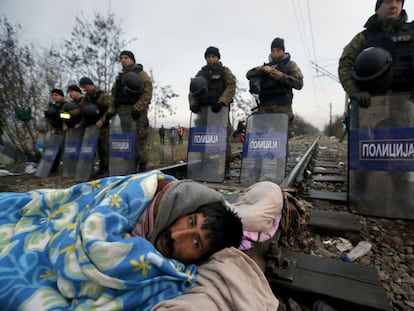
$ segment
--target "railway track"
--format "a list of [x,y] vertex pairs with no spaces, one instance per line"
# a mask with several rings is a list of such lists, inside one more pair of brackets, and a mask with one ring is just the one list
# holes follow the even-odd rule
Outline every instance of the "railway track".
[[[414,310],[414,230],[411,221],[366,217],[349,213],[347,206],[347,146],[325,137],[297,137],[289,140],[289,147],[285,177],[279,186],[295,188],[297,196],[304,199],[309,203],[304,230],[296,239],[295,243],[283,248],[282,257],[278,258],[279,264],[285,264],[291,260],[295,261],[295,267],[288,266],[283,272],[278,267],[276,273],[266,271],[269,282],[280,300],[282,308],[291,309],[296,304],[303,309],[310,308],[316,300],[321,299],[328,302],[338,310]],[[245,187],[240,185],[241,150],[236,150],[231,165],[232,178],[221,183],[205,183],[210,187],[222,192],[229,201],[236,200],[239,194]],[[372,252],[353,263],[342,263],[343,252],[340,243],[349,242],[353,245],[362,240],[369,240],[372,244]],[[159,168],[165,173],[171,174],[179,178],[185,178],[186,163]],[[279,277],[287,274],[290,278]]]
[[[414,310],[414,222],[408,220],[376,218],[352,214],[347,209],[347,144],[323,137],[297,137],[290,139],[285,178],[279,185],[296,189],[296,196],[308,202],[305,225],[300,235],[296,236],[294,243],[282,247],[283,258],[296,258],[296,265],[294,269],[266,271],[266,275],[281,303],[281,310],[292,309],[296,310],[310,308],[315,298],[330,302],[338,310]],[[34,188],[68,187],[75,182],[55,176],[40,180],[30,175],[17,176],[3,177],[4,185],[8,187],[1,191],[27,191]],[[241,163],[241,145],[233,145],[234,154],[231,166],[232,178],[221,183],[205,183],[210,187],[222,192],[229,201],[235,200],[245,187],[241,186],[239,179]],[[339,238],[349,241],[355,245],[359,240],[368,240],[373,244],[369,254],[359,259],[354,263],[342,263],[343,252],[337,249]],[[186,162],[157,168],[165,173],[170,174],[180,179],[186,178]],[[350,275],[344,273],[341,269],[350,267],[357,269],[357,273]],[[317,267],[316,271],[310,267],[303,267],[301,260]],[[277,273],[287,276],[293,276],[292,280],[280,278]],[[268,264],[275,258],[266,258]],[[322,263],[315,261],[315,257],[324,261]],[[309,146],[313,146],[313,152],[309,151]],[[374,296],[368,296],[374,292]]]

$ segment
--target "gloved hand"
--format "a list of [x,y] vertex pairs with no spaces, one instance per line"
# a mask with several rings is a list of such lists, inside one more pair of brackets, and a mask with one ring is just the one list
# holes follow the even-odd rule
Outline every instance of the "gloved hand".
[[132,119],[136,121],[139,117],[140,116],[140,112],[136,110],[132,110],[131,115]]
[[112,112],[107,112],[106,116],[105,116],[107,121],[109,122],[112,117],[116,115],[116,113]]
[[369,93],[367,92],[356,92],[350,95],[350,99],[353,100],[357,101],[360,107],[362,108],[366,108],[370,107],[371,103],[371,97]]
[[201,110],[200,106],[196,105],[192,105],[194,106],[190,106],[190,110],[194,113],[195,113],[195,114],[200,112]]
[[224,105],[224,104],[220,102],[216,102],[218,103],[212,104],[211,108],[212,112],[217,113],[221,110]]

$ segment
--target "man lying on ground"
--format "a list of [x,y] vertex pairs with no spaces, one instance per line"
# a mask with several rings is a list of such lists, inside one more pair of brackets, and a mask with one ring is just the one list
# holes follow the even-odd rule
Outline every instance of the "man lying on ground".
[[178,296],[195,286],[197,268],[193,263],[200,264],[215,252],[231,246],[239,247],[242,237],[242,225],[239,217],[227,207],[222,194],[191,180],[179,181],[158,171],[148,173],[106,178],[79,184],[66,189],[50,189],[36,190],[25,193],[0,193],[0,286],[4,289],[0,294],[0,303],[7,309],[36,309],[40,310],[63,309],[82,309],[147,310],[160,301]]

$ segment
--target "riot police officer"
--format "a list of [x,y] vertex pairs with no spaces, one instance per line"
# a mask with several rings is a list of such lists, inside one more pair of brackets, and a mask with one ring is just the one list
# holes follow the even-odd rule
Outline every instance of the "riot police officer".
[[80,104],[83,98],[82,92],[78,85],[73,84],[68,86],[67,92],[72,100],[68,102],[63,105],[61,114],[60,115],[63,122],[63,130],[66,131],[70,128],[73,128],[80,123],[81,119],[80,110]]
[[[55,88],[51,90],[51,95],[53,102],[49,103],[48,107],[44,114],[47,121],[48,133],[53,134],[59,134],[63,129],[63,122],[60,115],[62,111],[63,106],[67,104],[66,99],[65,101],[63,90]],[[51,172],[57,172],[61,159],[62,153],[62,145],[59,149],[58,153],[51,168]]]
[[285,51],[285,46],[284,39],[277,37],[271,42],[269,59],[269,63],[251,69],[246,73],[246,77],[249,81],[251,94],[258,94],[259,99],[258,108],[258,113],[286,113],[289,118],[289,123],[291,126],[294,117],[292,107],[293,93],[292,89],[302,90],[303,86],[303,75],[299,67],[291,58],[290,54]]
[[110,109],[110,117],[117,113],[129,113],[136,122],[136,134],[137,138],[136,161],[139,172],[146,171],[148,159],[148,145],[149,131],[148,108],[151,102],[153,88],[151,79],[147,73],[143,70],[143,64],[136,64],[134,53],[126,50],[121,52],[119,57],[122,67],[122,71],[117,77],[111,91],[113,102]]
[[108,175],[109,167],[109,124],[107,116],[108,112],[108,107],[112,104],[112,99],[110,95],[106,93],[97,86],[94,83],[89,77],[82,77],[79,81],[80,87],[85,91],[85,95],[80,104],[80,112],[82,119],[80,123],[83,128],[94,124],[96,127],[100,128],[97,148],[97,152],[99,159],[99,170],[95,173],[95,177],[103,177]]
[[[220,60],[221,56],[218,47],[209,46],[205,51],[204,56],[206,63],[196,75],[196,77],[191,79],[189,98],[189,102],[190,110],[194,113],[198,113],[201,106],[210,106],[210,108],[214,113],[218,113],[222,107],[226,106],[230,108],[230,104],[232,103],[236,88],[236,78],[228,67],[224,66]],[[226,151],[226,169],[225,174],[226,178],[230,178],[231,147],[229,142],[232,134],[232,128],[229,117],[228,119],[228,141]]]
[[[366,29],[354,36],[352,40],[345,46],[339,62],[338,73],[341,84],[348,95],[359,103],[360,107],[366,108],[370,106],[372,93],[377,93],[389,89],[395,91],[408,91],[412,89],[414,77],[413,67],[414,59],[414,24],[407,22],[408,18],[407,13],[403,8],[404,0],[376,0],[375,14],[370,17],[364,26]],[[374,85],[378,88],[370,87]]]

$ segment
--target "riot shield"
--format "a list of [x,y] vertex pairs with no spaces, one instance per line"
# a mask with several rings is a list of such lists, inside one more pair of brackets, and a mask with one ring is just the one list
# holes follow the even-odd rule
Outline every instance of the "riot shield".
[[77,164],[81,147],[82,142],[83,128],[71,128],[66,132],[65,139],[64,149],[63,156],[62,173],[62,177],[67,178],[74,178],[76,172]]
[[285,172],[287,155],[288,129],[288,115],[281,113],[266,113],[264,114],[254,114],[248,117],[247,122],[245,140],[243,146],[242,167],[241,165],[240,181],[241,185],[248,186],[258,181],[268,180],[279,184],[285,178]]
[[93,170],[94,162],[98,141],[100,129],[94,125],[90,125],[85,129],[82,141],[79,157],[76,169],[75,180],[78,181],[88,181],[91,177]]
[[224,179],[226,156],[227,138],[228,114],[228,107],[224,107],[217,113],[212,112],[209,106],[201,108],[200,112],[196,114],[192,113],[191,116],[188,147],[187,172],[187,177],[194,180],[212,182],[222,182]]
[[62,145],[64,138],[63,132],[52,133],[47,146],[44,152],[35,174],[35,176],[41,178],[45,178],[49,176],[50,171]]
[[111,176],[132,174],[136,172],[136,123],[132,118],[129,113],[119,113],[110,120],[110,135],[109,158],[109,175]]
[[371,98],[371,106],[367,108],[360,108],[357,102],[351,101],[349,111],[350,123],[348,144],[348,166],[349,170],[348,189],[348,195],[349,209],[353,212],[359,214],[392,218],[414,219],[414,106],[410,94],[399,93],[395,95],[391,93],[383,96],[376,96]]

